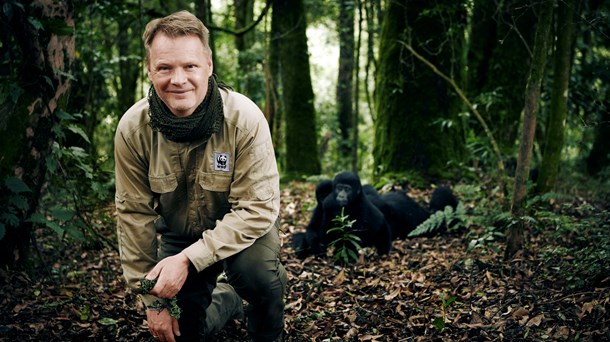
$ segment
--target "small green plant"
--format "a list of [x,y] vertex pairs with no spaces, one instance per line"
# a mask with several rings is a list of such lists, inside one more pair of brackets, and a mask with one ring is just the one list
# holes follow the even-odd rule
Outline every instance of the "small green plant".
[[435,232],[445,227],[450,230],[456,230],[463,227],[463,222],[465,222],[465,209],[462,203],[460,202],[455,210],[450,206],[446,206],[444,210],[435,212],[425,221],[408,234],[409,237],[414,237]]
[[349,220],[349,215],[344,215],[344,209],[342,208],[341,214],[335,217],[332,221],[336,223],[336,226],[328,230],[329,234],[337,233],[338,238],[332,241],[329,246],[334,249],[333,256],[335,260],[345,264],[349,263],[350,259],[354,260],[358,260],[357,250],[361,249],[360,243],[361,241],[360,237],[354,234],[352,228],[356,220]]
[[[164,309],[168,309],[171,316],[175,318],[175,319],[179,319],[182,312],[181,308],[178,305],[176,296],[169,299],[161,299],[154,301],[150,306],[149,304],[148,309],[156,310],[160,312]],[[157,279],[150,280],[145,278],[140,281],[141,286],[140,291],[141,294],[148,294],[152,290],[156,283]]]
[[441,316],[435,318],[432,324],[438,331],[440,331],[444,330],[445,326],[447,309],[456,299],[455,295],[446,299],[446,295],[442,292],[439,296],[441,301]]

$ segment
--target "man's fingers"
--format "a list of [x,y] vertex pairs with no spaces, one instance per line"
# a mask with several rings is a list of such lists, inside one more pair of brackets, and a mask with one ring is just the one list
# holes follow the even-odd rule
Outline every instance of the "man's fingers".
[[166,332],[165,337],[163,341],[171,342],[175,342],[175,340],[174,336],[173,331],[171,331],[167,333]]
[[160,265],[158,263],[145,278],[151,280],[153,280],[157,278],[160,272],[162,267],[158,266]]
[[176,319],[172,319],[172,328],[174,335],[179,336],[180,336],[179,325],[178,320]]

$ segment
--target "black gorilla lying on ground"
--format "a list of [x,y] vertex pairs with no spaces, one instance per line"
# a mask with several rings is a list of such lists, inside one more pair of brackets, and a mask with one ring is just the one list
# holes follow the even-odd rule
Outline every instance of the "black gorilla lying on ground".
[[[332,190],[328,192],[329,186],[327,181],[323,181],[316,187],[316,198],[318,202],[311,219],[306,229],[306,234],[298,233],[293,236],[293,244],[298,257],[303,258],[311,254],[315,255],[324,253],[330,244],[339,238],[339,233],[328,231],[336,226],[334,219],[342,214],[349,217],[350,221],[355,220],[351,232],[360,238],[359,246],[364,247],[374,246],[379,254],[388,254],[392,244],[392,237],[390,228],[387,223],[382,212],[373,204],[363,191],[359,176],[352,172],[342,172],[337,175],[332,182]],[[353,245],[345,245],[349,248],[353,248]]]
[[458,200],[450,189],[445,187],[437,187],[432,193],[428,209],[421,206],[407,195],[404,191],[391,191],[381,196],[381,199],[386,203],[383,212],[392,230],[394,239],[404,239],[416,228],[430,217],[435,212],[442,210],[447,206],[451,206],[455,210],[458,204]]
[[337,238],[337,234],[327,234],[327,231],[335,226],[333,219],[341,213],[341,206],[345,208],[344,215],[349,215],[349,220],[356,220],[354,227],[361,239],[361,247],[375,246],[379,254],[388,253],[391,247],[391,240],[398,239],[405,239],[411,231],[430,217],[432,213],[443,209],[448,205],[455,209],[459,202],[451,190],[445,187],[437,187],[432,194],[428,210],[421,206],[403,191],[394,190],[382,195],[371,185],[361,185],[360,180],[354,172],[342,172],[335,177],[334,181],[326,180],[320,182],[316,188],[316,197],[317,203],[305,233],[297,233],[293,235],[293,244],[297,257],[303,259],[310,255],[315,255],[324,253],[329,244]]

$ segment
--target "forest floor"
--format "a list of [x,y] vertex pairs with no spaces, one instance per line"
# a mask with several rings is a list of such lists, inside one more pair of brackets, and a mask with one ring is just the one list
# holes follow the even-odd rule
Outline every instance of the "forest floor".
[[[603,270],[598,278],[575,282],[580,263],[566,274],[566,266],[573,260],[579,260],[577,251],[588,252],[587,246],[602,239],[585,231],[558,235],[555,228],[527,230],[526,252],[509,262],[502,259],[503,241],[491,241],[484,247],[468,251],[467,233],[395,241],[392,253],[381,257],[365,248],[359,261],[348,267],[337,267],[331,257],[297,259],[290,245],[292,233],[304,230],[315,202],[312,183],[291,183],[283,186],[282,201],[283,238],[282,258],[289,275],[285,315],[286,320],[285,341],[610,341],[610,256],[587,267]],[[140,306],[134,294],[126,289],[121,275],[118,254],[114,248],[86,249],[79,242],[65,241],[58,245],[56,237],[39,231],[37,237],[39,267],[29,276],[22,272],[0,270],[0,341],[151,341]],[[584,199],[574,198],[569,206],[557,206],[557,211],[570,207],[568,215],[578,221],[594,217],[599,227],[590,231],[609,235],[609,208],[593,203],[583,207]],[[247,337],[243,321],[233,321],[218,336],[217,341],[246,341]],[[114,226],[101,233],[114,240]],[[470,233],[484,229],[472,225]],[[417,199],[423,192],[412,194]],[[580,247],[573,246],[588,240]],[[574,208],[588,208],[582,212]]]

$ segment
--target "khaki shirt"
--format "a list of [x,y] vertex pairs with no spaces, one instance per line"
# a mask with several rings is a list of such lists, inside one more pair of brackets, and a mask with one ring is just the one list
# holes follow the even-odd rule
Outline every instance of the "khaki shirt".
[[[268,124],[259,108],[246,97],[238,93],[220,89],[224,104],[224,124],[221,130],[213,135],[207,143],[201,142],[179,143],[168,140],[159,131],[153,131],[149,124],[148,101],[144,98],[130,108],[120,120],[115,137],[115,153],[117,228],[123,273],[129,287],[138,288],[139,282],[157,263],[158,233],[193,242],[183,251],[198,271],[235,254],[252,245],[255,240],[270,231],[279,214],[280,201],[278,172]],[[157,297],[147,295],[142,297],[146,305],[151,304]]]

